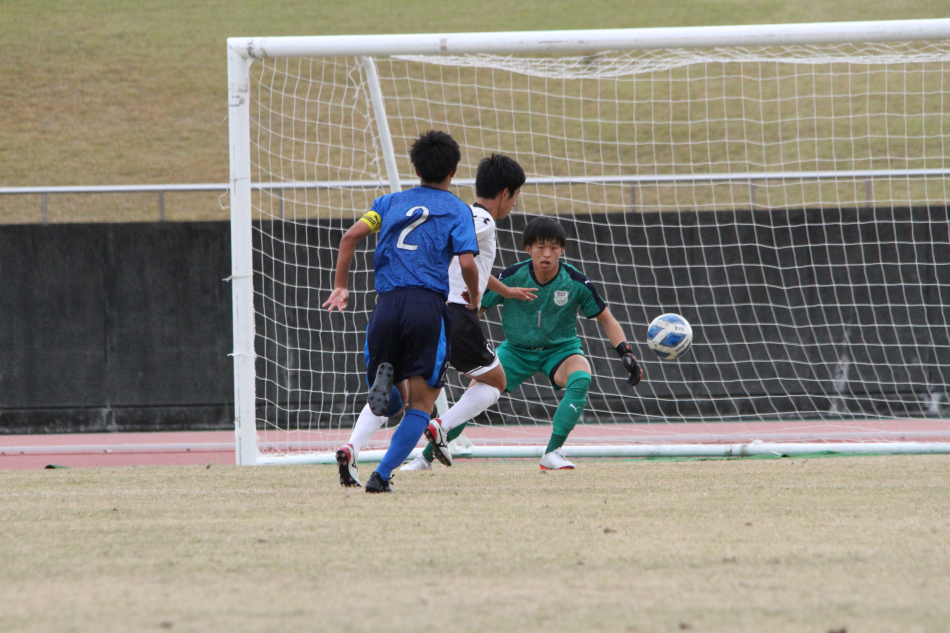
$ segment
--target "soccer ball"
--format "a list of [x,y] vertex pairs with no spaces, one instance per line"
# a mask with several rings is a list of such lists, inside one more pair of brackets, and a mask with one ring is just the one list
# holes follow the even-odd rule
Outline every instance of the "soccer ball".
[[676,314],[664,314],[653,320],[648,329],[647,340],[649,348],[655,352],[661,360],[673,360],[685,354],[690,348],[692,341],[692,330],[690,324],[682,317]]

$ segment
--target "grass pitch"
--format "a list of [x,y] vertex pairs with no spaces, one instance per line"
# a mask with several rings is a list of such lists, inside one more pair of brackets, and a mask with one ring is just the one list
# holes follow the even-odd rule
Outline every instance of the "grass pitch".
[[636,461],[581,461],[575,472],[541,474],[534,462],[460,462],[451,470],[397,474],[398,495],[380,496],[339,489],[333,467],[285,468],[183,467],[0,472],[0,630],[7,631],[443,631],[943,631],[950,617],[950,456],[662,462]]

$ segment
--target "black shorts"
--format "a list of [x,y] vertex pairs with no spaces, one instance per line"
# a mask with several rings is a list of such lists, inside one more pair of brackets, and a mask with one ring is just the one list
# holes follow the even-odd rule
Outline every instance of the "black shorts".
[[473,377],[486,373],[500,363],[491,345],[483,334],[477,312],[469,309],[462,305],[449,302],[448,309],[452,325],[450,362],[457,371]]
[[450,355],[452,327],[444,297],[438,293],[420,288],[401,288],[379,295],[377,304],[369,320],[364,355],[367,368],[367,386],[373,383],[379,364],[385,362],[390,363],[394,369],[394,385],[412,376],[422,376],[430,387],[439,388],[443,386]]

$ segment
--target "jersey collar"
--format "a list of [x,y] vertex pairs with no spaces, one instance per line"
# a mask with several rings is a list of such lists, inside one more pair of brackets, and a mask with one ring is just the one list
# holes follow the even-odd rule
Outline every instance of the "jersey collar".
[[533,267],[533,261],[529,260],[528,265],[530,275],[534,283],[536,283],[540,288],[549,285],[558,279],[564,267],[562,263],[558,260],[558,270],[554,277],[548,282],[543,284],[539,282],[535,274]]

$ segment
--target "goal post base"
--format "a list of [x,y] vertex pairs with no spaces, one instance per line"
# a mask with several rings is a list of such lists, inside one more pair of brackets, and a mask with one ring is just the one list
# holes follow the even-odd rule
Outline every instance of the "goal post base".
[[[742,444],[623,445],[585,446],[569,446],[562,449],[568,457],[609,458],[696,457],[742,457],[765,456],[788,457],[809,455],[818,453],[891,455],[950,454],[950,443],[922,442],[852,443],[770,443],[754,441]],[[544,446],[473,446],[457,457],[482,459],[499,458],[541,458]],[[256,465],[287,465],[336,464],[335,453],[310,453],[291,455],[262,455],[256,461]],[[379,463],[385,454],[385,450],[368,450],[360,453],[359,458],[360,463]],[[409,456],[413,458],[421,453],[422,448],[415,448]]]

